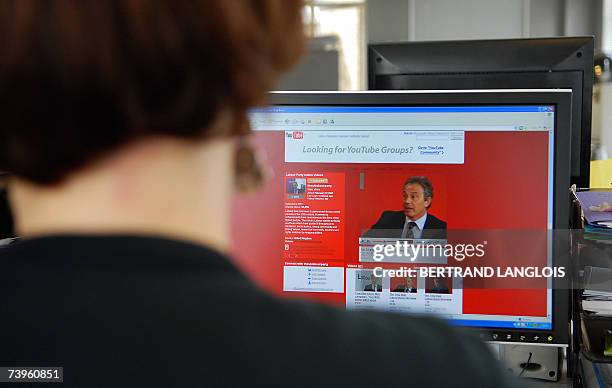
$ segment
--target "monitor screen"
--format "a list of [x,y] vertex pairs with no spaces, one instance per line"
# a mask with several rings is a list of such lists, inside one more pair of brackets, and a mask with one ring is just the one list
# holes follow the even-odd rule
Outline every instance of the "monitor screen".
[[[313,299],[353,309],[366,309],[436,315],[462,326],[504,329],[551,330],[553,326],[553,297],[549,277],[511,276],[465,276],[465,268],[483,267],[514,269],[553,267],[550,244],[546,231],[553,229],[556,104],[434,104],[420,105],[277,105],[252,111],[249,118],[254,131],[253,142],[262,151],[268,177],[262,191],[235,199],[232,235],[241,242],[236,249],[237,262],[265,288],[281,296]],[[465,241],[474,242],[470,252],[466,252]]]

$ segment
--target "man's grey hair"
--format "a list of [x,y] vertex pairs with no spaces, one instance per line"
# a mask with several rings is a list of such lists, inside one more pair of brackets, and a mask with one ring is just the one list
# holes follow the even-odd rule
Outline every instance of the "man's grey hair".
[[411,184],[419,184],[423,188],[424,192],[424,198],[428,198],[433,199],[434,193],[433,186],[428,178],[424,176],[413,176],[408,178],[404,184],[404,186]]

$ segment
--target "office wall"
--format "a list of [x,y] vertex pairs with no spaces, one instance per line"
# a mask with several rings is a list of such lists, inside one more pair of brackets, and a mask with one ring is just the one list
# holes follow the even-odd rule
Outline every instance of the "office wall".
[[593,109],[592,142],[594,143],[597,152],[595,156],[596,159],[603,159],[612,158],[612,108],[612,83],[607,82],[596,85],[594,89],[596,96],[594,100]]
[[369,42],[386,42],[405,41],[409,40],[409,1],[405,0],[368,0],[366,7],[366,32]]
[[303,58],[291,71],[282,78],[275,89],[283,91],[299,90],[314,91],[312,90],[329,91],[338,90],[340,77],[339,70],[339,63],[338,38],[334,36],[327,36],[323,37],[318,37],[311,40]]
[[530,5],[520,0],[463,0],[459,1],[453,0],[416,0],[412,8],[414,12],[413,17],[409,17],[410,22],[414,24],[414,40],[478,39],[487,38],[511,38],[524,36],[523,31],[523,7]]
[[556,0],[530,0],[529,32],[530,37],[539,37],[562,36],[564,35],[565,27],[565,10],[564,1]]
[[596,35],[596,47],[600,44],[603,0],[369,0],[367,4],[367,34],[369,42],[470,39],[536,37],[574,35]]
[[305,55],[303,59],[287,74],[281,79],[275,90],[283,90],[330,91],[338,90],[339,80],[339,54],[337,50],[314,49],[310,49]]
[[[565,33],[568,35],[594,35],[598,38],[602,38],[603,8],[603,0],[565,0],[566,9],[565,26]],[[598,39],[598,47],[601,47],[601,39]]]

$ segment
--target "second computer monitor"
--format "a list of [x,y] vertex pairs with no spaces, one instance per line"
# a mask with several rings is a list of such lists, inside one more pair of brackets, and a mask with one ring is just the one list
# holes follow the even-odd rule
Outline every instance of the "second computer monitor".
[[550,38],[415,42],[370,44],[368,52],[368,89],[373,90],[475,89],[526,88],[565,88],[573,90],[572,101],[571,147],[571,164],[572,182],[581,187],[589,187],[589,176],[591,137],[591,110],[592,104],[594,41],[593,37],[558,37]]

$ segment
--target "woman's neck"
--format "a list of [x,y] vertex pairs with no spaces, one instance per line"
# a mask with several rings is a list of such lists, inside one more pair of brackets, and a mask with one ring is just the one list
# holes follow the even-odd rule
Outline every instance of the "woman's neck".
[[16,178],[10,182],[10,196],[18,235],[25,237],[54,234],[133,234],[152,235],[189,240],[224,251],[229,248],[229,218],[230,204],[233,188],[233,150],[231,140],[220,140],[197,143],[168,138],[154,138],[141,141],[127,146],[104,159],[71,175],[59,185],[41,186]]

